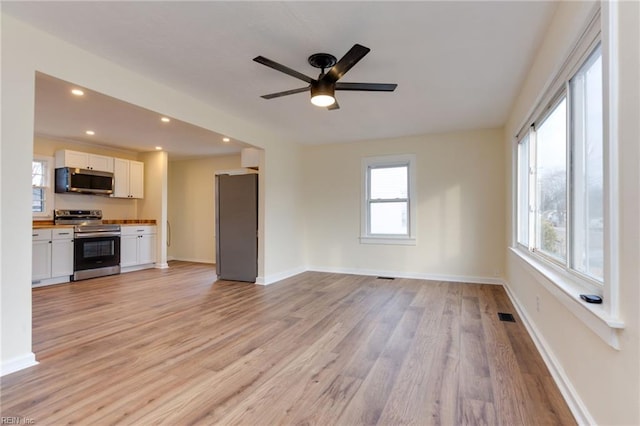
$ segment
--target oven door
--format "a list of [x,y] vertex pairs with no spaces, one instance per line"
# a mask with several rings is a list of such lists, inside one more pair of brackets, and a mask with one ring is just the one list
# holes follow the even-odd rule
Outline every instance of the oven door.
[[74,271],[80,271],[106,267],[116,266],[120,264],[120,235],[102,235],[99,233],[92,233],[86,234],[76,233],[74,237]]

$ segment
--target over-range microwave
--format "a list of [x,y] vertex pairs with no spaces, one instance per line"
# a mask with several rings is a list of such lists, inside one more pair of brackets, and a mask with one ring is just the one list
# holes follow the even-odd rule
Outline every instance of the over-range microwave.
[[109,195],[113,194],[114,180],[114,173],[91,170],[65,167],[55,169],[55,193],[77,193],[86,194]]

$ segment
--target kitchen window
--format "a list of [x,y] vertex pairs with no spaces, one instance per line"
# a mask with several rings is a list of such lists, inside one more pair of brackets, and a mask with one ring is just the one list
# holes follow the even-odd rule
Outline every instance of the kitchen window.
[[51,218],[54,209],[53,182],[53,158],[47,157],[35,156],[32,162],[32,214],[34,219],[38,219]]
[[362,166],[363,173],[361,242],[369,244],[415,244],[415,155],[399,155],[397,156],[371,157],[363,159]]

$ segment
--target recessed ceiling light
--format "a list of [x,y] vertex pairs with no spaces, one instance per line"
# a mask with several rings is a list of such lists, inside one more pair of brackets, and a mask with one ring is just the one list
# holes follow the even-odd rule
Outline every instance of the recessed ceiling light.
[[155,149],[158,150],[162,150],[162,147],[160,146],[156,146]]
[[85,133],[88,135],[95,135],[95,132],[91,130],[87,130]]
[[83,96],[84,94],[84,92],[82,90],[78,89],[72,89],[71,92],[73,95],[78,96]]
[[230,142],[230,139],[227,137],[225,137],[221,140],[223,140],[223,142]]
[[161,120],[162,121],[166,123],[170,122],[170,119],[167,117],[162,117]]

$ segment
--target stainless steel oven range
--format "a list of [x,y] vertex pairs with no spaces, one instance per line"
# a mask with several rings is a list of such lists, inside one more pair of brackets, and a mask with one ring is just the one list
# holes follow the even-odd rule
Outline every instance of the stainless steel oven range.
[[73,281],[120,273],[120,240],[121,230],[120,225],[108,224],[102,224],[102,210],[55,210],[55,224],[63,224],[74,225],[74,270]]

